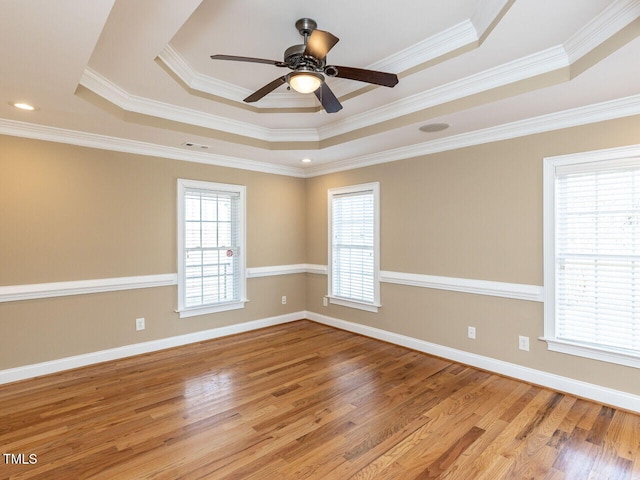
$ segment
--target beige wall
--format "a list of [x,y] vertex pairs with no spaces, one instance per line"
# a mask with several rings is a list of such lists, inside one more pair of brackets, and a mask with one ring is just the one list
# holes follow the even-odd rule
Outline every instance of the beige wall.
[[[247,185],[247,267],[305,263],[305,187],[302,179],[18,138],[0,136],[0,286],[176,273],[176,194],[178,177]],[[247,286],[249,302],[244,310],[182,319],[174,312],[177,306],[177,287],[167,287],[0,303],[0,370],[100,350],[304,310],[305,306],[304,274],[250,279]],[[146,331],[135,332],[134,323],[137,317],[146,317]],[[288,295],[288,305],[281,305],[281,295]]]
[[[542,285],[542,161],[543,157],[640,143],[640,116],[488,144],[303,180],[295,178],[11,137],[0,137],[0,286],[169,273],[176,273],[176,179],[186,178],[247,185],[247,267],[327,262],[326,189],[379,180],[381,187],[381,262],[382,270],[537,285]],[[536,339],[543,334],[542,303],[387,284],[381,284],[382,307],[378,315],[337,306],[322,306],[327,287],[326,275],[300,274],[248,279],[248,306],[241,310],[180,320],[176,313],[176,287],[167,287],[0,303],[0,370],[293,312],[310,311],[639,395],[640,383],[629,380],[637,375],[636,369],[549,352],[545,343]],[[528,354],[517,349],[517,335],[529,335],[532,349]],[[134,318],[145,316],[148,329],[135,333]],[[477,327],[476,341],[465,338],[468,324]],[[281,295],[288,295],[288,305],[280,305]]]
[[[640,143],[640,116],[472,147],[307,179],[307,263],[327,265],[327,188],[380,181],[381,219],[381,270],[543,286],[542,171],[544,157]],[[636,369],[549,352],[545,342],[537,340],[543,333],[543,303],[389,284],[381,284],[381,310],[376,314],[333,305],[322,307],[322,298],[327,292],[327,276],[308,274],[306,310],[413,337],[438,344],[640,395],[640,382],[629,381],[638,374]],[[532,350],[528,353],[518,350],[518,335],[530,336]],[[476,326],[477,340],[467,339],[467,326]]]

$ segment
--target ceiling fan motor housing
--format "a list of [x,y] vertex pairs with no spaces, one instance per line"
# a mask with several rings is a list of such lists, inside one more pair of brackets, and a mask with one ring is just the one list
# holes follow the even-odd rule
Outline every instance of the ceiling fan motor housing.
[[314,71],[322,71],[325,64],[325,59],[321,60],[308,55],[306,56],[303,54],[307,46],[303,44],[294,45],[286,49],[284,53],[284,62],[293,70],[304,68]]

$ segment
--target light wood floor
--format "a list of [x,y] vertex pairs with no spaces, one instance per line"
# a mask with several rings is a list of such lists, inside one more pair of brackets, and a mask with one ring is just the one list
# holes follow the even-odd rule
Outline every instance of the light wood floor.
[[0,478],[41,479],[308,479],[407,479],[452,478],[468,480],[487,479],[640,479],[640,417],[590,402],[307,321],[302,321],[12,384],[0,387],[0,453],[14,454],[37,455],[37,463],[14,465],[0,461]]

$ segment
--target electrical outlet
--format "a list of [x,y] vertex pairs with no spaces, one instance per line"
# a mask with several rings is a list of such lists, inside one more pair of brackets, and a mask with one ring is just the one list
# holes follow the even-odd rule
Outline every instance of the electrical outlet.
[[328,299],[325,295],[325,297],[323,297],[323,306],[326,307],[328,306]]
[[519,349],[525,351],[529,351],[529,337],[525,336],[519,336]]
[[145,318],[137,318],[135,322],[136,330],[137,331],[145,330]]
[[286,296],[282,296],[282,297],[281,301],[283,305],[286,305],[287,303],[287,298]]
[[472,339],[476,339],[476,328],[471,326],[468,326],[468,338]]

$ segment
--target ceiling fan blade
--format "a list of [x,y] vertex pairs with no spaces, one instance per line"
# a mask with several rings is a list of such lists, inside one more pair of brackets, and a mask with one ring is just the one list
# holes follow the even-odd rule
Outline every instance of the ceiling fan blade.
[[304,54],[305,55],[309,55],[321,60],[325,58],[327,54],[340,39],[329,32],[315,29],[313,31],[308,39]]
[[336,77],[360,81],[388,87],[394,87],[398,82],[398,78],[396,74],[350,67],[338,66],[325,67],[337,70]]
[[285,62],[266,59],[250,57],[239,56],[225,55],[211,55],[210,58],[216,60],[222,60],[237,61],[253,63],[258,63],[274,65],[280,67],[286,67],[287,65]]
[[285,76],[283,76],[278,78],[266,85],[261,88],[246,98],[245,97],[244,102],[250,103],[255,102],[259,100],[268,94],[287,81]]
[[327,84],[323,82],[321,86],[314,92],[316,96],[320,102],[327,113],[333,113],[337,112],[343,108],[341,104],[337,98],[333,93]]

